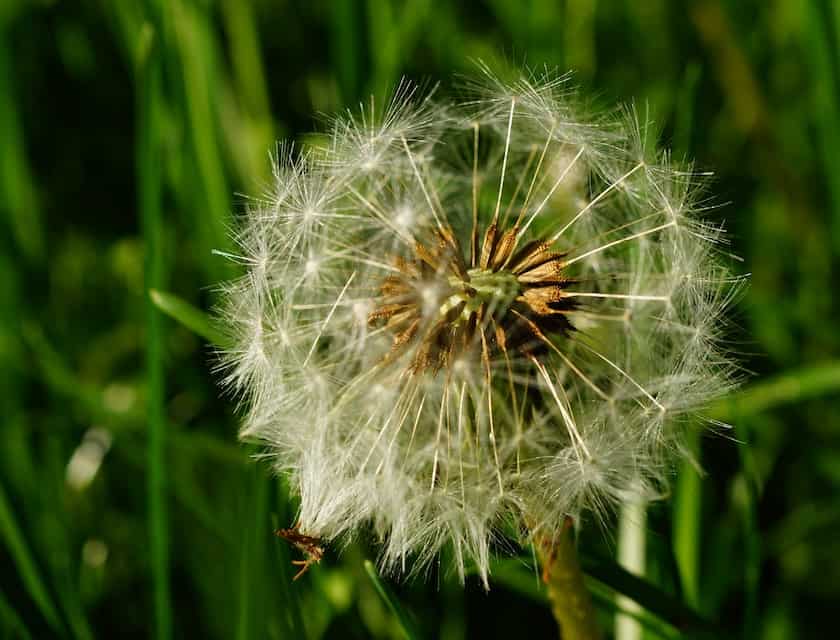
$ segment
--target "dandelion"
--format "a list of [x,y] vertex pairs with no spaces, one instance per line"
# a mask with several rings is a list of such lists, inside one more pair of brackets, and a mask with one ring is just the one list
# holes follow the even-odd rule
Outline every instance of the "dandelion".
[[372,530],[381,542],[383,568],[400,573],[420,572],[447,545],[462,580],[467,566],[474,566],[486,582],[493,543],[517,537],[524,541],[556,538],[570,521],[577,523],[587,514],[601,519],[632,492],[661,495],[690,417],[711,398],[731,388],[734,368],[720,344],[724,311],[737,287],[718,257],[725,242],[721,228],[702,219],[704,203],[699,176],[649,146],[646,126],[630,111],[595,116],[563,77],[547,74],[505,82],[484,69],[481,80],[468,84],[463,102],[443,103],[404,82],[382,113],[374,103],[334,120],[322,147],[299,152],[281,146],[276,158],[274,190],[251,204],[236,238],[246,276],[225,286],[224,320],[232,329],[235,345],[223,355],[227,382],[242,395],[245,413],[241,437],[262,443],[275,470],[287,474],[301,501],[298,520],[285,534],[300,548],[350,540],[362,529]]

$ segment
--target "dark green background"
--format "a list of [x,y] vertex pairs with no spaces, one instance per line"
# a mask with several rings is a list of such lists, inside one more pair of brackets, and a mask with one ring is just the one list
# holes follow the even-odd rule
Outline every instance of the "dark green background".
[[[366,539],[330,553],[323,565],[291,585],[290,550],[270,533],[295,517],[284,488],[237,443],[233,401],[218,396],[208,342],[159,312],[145,294],[148,284],[208,310],[214,299],[212,285],[235,272],[210,250],[228,246],[227,231],[246,194],[262,194],[271,175],[267,154],[276,138],[296,139],[319,126],[317,113],[333,113],[374,93],[382,97],[401,75],[449,85],[453,72],[475,73],[472,61],[574,69],[579,83],[606,105],[633,100],[639,113],[661,125],[663,143],[717,174],[712,189],[751,284],[735,309],[731,343],[752,375],[744,390],[711,411],[737,428],[700,443],[705,477],[683,468],[672,500],[649,508],[648,580],[719,624],[715,637],[780,638],[829,637],[837,625],[840,572],[840,466],[838,268],[840,249],[840,11],[830,0],[613,0],[486,0],[189,1],[1,1],[0,6],[0,557],[0,631],[11,637],[143,637],[248,638],[311,637],[400,637],[401,630],[362,566],[375,552]],[[553,637],[553,622],[527,567],[500,564],[489,596],[470,578],[464,590],[444,570],[393,588],[425,637]],[[610,579],[615,536],[590,525],[581,540],[597,595],[606,628],[611,628]],[[68,462],[91,428],[105,429],[113,440],[92,483],[79,491],[65,480]]]

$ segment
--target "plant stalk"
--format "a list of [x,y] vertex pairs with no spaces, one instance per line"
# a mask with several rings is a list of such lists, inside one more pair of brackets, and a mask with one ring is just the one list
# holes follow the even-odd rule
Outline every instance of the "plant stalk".
[[573,523],[571,518],[567,518],[562,527],[559,535],[554,538],[546,538],[536,545],[542,570],[542,579],[547,588],[553,614],[558,624],[562,640],[601,640],[602,635],[597,623],[594,607],[589,593],[585,585],[573,537]]
[[150,21],[145,23],[140,33],[136,64],[137,120],[137,151],[136,162],[138,193],[138,206],[144,243],[144,262],[146,297],[146,406],[148,437],[147,462],[147,494],[150,562],[153,581],[153,600],[156,640],[167,640],[172,637],[172,612],[169,576],[169,524],[167,508],[167,477],[166,466],[167,444],[165,404],[164,328],[162,316],[151,296],[151,291],[162,288],[164,279],[161,153],[161,106],[163,89],[161,31],[154,3],[150,3]]

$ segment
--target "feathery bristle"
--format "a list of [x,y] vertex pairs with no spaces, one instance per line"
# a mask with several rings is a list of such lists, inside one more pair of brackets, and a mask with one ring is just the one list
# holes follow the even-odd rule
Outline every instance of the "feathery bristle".
[[298,523],[285,537],[308,548],[306,566],[320,558],[321,542],[349,538],[361,526],[371,526],[383,542],[382,565],[399,573],[421,570],[444,545],[451,545],[460,575],[474,561],[486,582],[491,544],[503,527],[547,535],[586,512],[601,517],[634,486],[661,493],[688,414],[733,386],[735,367],[721,346],[722,317],[737,283],[717,259],[722,230],[698,218],[700,186],[688,167],[676,167],[668,156],[646,147],[634,117],[589,114],[563,76],[525,76],[509,85],[485,70],[463,103],[436,103],[404,82],[382,114],[373,107],[334,121],[327,146],[295,157],[287,150],[277,156],[275,193],[247,215],[237,238],[247,275],[225,287],[224,319],[235,335],[235,346],[223,355],[227,383],[242,395],[247,409],[241,436],[263,443],[277,470],[288,473],[301,501]]

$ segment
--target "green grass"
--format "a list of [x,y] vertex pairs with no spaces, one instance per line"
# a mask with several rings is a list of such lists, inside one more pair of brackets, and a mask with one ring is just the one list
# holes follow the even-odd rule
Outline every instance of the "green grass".
[[163,228],[162,181],[160,161],[161,143],[162,54],[163,38],[157,6],[150,8],[150,20],[141,26],[136,64],[137,124],[138,141],[137,159],[138,209],[140,216],[145,255],[144,263],[146,298],[145,344],[146,348],[146,416],[148,435],[147,471],[148,515],[151,566],[153,579],[155,636],[164,639],[172,638],[172,613],[170,581],[168,495],[168,463],[167,428],[165,412],[164,328],[163,318],[152,297],[152,292],[164,286],[165,270],[162,242]]
[[[45,585],[35,561],[17,522],[2,486],[0,486],[0,535],[14,563],[26,590],[39,609],[41,614],[51,628],[56,632],[61,629],[61,623],[58,612]],[[8,604],[4,603],[5,608],[11,609]],[[23,623],[15,623],[16,627]]]
[[369,560],[364,561],[364,567],[378,594],[386,604],[388,609],[395,618],[399,628],[406,640],[419,640],[420,636],[415,624],[412,620],[409,614],[401,604],[398,597],[394,594],[388,586],[379,575],[374,564]]
[[[285,485],[236,438],[236,399],[220,394],[213,353],[227,338],[209,316],[216,283],[238,272],[213,250],[233,251],[228,232],[249,196],[262,197],[270,185],[269,151],[278,136],[304,142],[319,113],[333,113],[376,94],[376,106],[403,74],[448,86],[452,73],[473,70],[471,58],[576,68],[578,80],[605,105],[629,99],[658,126],[675,155],[694,157],[700,170],[715,170],[708,192],[722,207],[709,212],[731,230],[736,269],[753,274],[727,331],[748,373],[743,389],[709,408],[708,415],[735,428],[690,439],[702,472],[685,463],[675,477],[672,502],[648,506],[646,579],[639,580],[616,567],[614,541],[595,527],[583,527],[582,556],[605,628],[611,628],[616,592],[640,602],[644,638],[689,636],[710,626],[722,637],[814,637],[833,624],[840,574],[836,500],[840,487],[840,298],[834,294],[840,259],[840,11],[830,2],[703,0],[681,3],[506,1],[355,0],[272,3],[256,0],[36,3],[16,0],[0,7],[0,426],[0,634],[4,637],[148,637],[257,638],[518,636],[526,628],[535,637],[552,637],[554,629],[536,574],[518,559],[498,563],[488,595],[471,576],[463,587],[445,569],[405,584],[383,579],[372,569],[376,544],[362,536],[330,549],[324,562],[293,583],[295,551],[272,531],[294,524],[296,506]],[[113,441],[87,488],[75,489],[66,481],[66,466],[92,427],[108,432]],[[83,552],[92,542],[108,549],[104,561]]]

